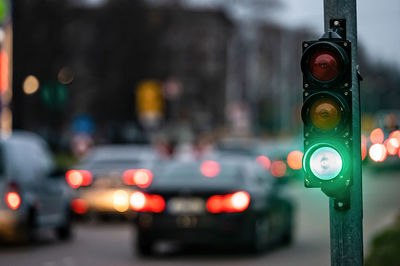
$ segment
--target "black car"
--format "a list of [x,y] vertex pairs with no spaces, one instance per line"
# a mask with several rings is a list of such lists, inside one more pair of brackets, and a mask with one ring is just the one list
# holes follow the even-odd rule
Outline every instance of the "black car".
[[133,192],[130,199],[131,208],[139,213],[135,221],[137,228],[137,240],[136,247],[141,254],[150,254],[155,243],[160,240],[168,240],[184,244],[225,245],[242,246],[253,251],[259,251],[273,244],[288,243],[292,240],[292,216],[293,208],[291,202],[281,196],[278,182],[258,164],[243,159],[234,161],[213,160],[198,162],[172,162],[165,166],[160,173],[156,173],[157,177],[150,187],[141,191]]

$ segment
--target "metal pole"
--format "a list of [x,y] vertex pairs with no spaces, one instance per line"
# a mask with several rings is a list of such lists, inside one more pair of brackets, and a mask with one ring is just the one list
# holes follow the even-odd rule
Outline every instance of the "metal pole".
[[331,266],[341,266],[363,266],[363,238],[362,219],[363,215],[362,210],[362,181],[361,164],[360,109],[360,93],[359,82],[357,72],[358,68],[357,49],[357,31],[356,0],[324,0],[324,21],[325,31],[330,29],[330,19],[346,19],[346,25],[347,39],[351,41],[352,45],[352,98],[353,112],[352,117],[353,121],[353,184],[350,191],[350,209],[345,211],[339,211],[334,209],[334,200],[330,198],[330,223],[331,245]]

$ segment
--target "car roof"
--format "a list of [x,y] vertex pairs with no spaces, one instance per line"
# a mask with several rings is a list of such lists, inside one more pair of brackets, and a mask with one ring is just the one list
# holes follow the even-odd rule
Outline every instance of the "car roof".
[[112,161],[123,160],[151,160],[157,159],[157,153],[150,145],[130,144],[110,144],[108,145],[102,145],[93,147],[87,155],[83,158],[82,162],[93,161],[114,160]]

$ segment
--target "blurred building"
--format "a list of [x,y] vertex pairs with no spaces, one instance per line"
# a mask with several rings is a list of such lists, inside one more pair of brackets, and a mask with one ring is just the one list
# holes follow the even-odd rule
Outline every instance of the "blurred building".
[[[94,137],[104,142],[115,142],[132,141],[143,136],[147,131],[139,117],[136,98],[139,84],[147,80],[152,80],[159,84],[163,103],[158,105],[162,114],[156,129],[186,128],[182,131],[196,134],[224,127],[229,134],[255,135],[283,133],[297,134],[300,126],[300,109],[302,98],[300,62],[302,40],[320,37],[304,29],[290,30],[264,20],[236,18],[226,2],[208,7],[189,5],[187,1],[145,1],[115,0],[111,1],[39,0],[19,0],[14,3],[13,97],[12,108],[14,120],[14,127],[36,131],[59,145],[60,137],[73,129],[72,125],[77,117],[87,116],[93,121]],[[365,86],[368,93],[375,91],[385,81],[375,78]],[[388,95],[392,95],[396,83],[394,79],[385,89],[389,93],[374,99],[380,102]],[[37,90],[22,90],[28,77],[31,84],[37,84]],[[273,8],[277,1],[271,1],[264,8]],[[381,73],[371,68],[363,68],[372,73]]]

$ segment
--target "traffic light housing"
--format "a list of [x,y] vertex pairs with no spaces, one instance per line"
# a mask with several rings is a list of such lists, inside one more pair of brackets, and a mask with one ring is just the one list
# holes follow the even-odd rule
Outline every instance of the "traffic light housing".
[[342,38],[339,34],[333,31],[327,31],[320,39],[316,40],[303,42],[303,53],[301,61],[301,69],[303,73],[303,96],[302,119],[304,123],[304,147],[303,168],[305,172],[305,187],[320,187],[325,194],[341,202],[340,208],[348,208],[349,188],[352,184],[352,93],[351,89],[352,85],[351,42]]

